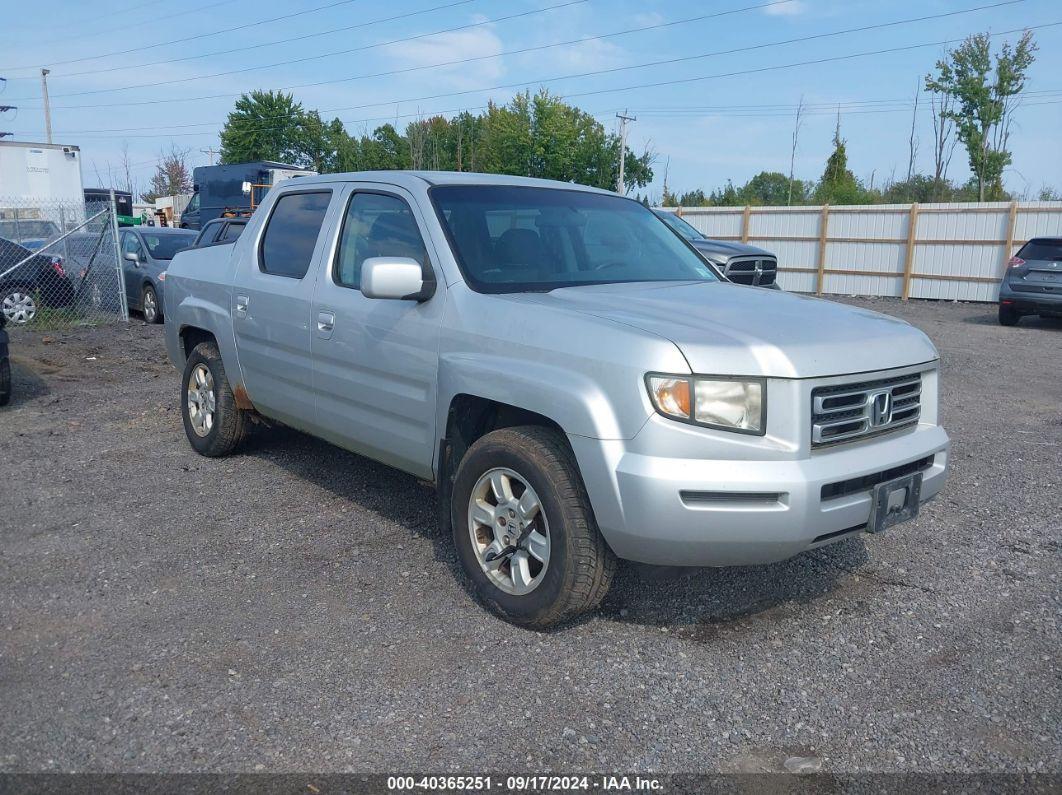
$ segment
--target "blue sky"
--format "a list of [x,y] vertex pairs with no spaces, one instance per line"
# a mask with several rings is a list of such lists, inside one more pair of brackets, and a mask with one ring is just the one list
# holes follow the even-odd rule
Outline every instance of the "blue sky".
[[[118,167],[124,144],[142,190],[160,151],[173,143],[189,150],[190,166],[205,164],[236,93],[291,86],[297,100],[358,132],[388,120],[404,125],[411,117],[504,101],[521,88],[548,87],[614,128],[618,109],[639,116],[628,133],[631,147],[656,151],[654,194],[659,194],[666,165],[673,191],[743,182],[760,170],[787,171],[795,105],[802,99],[807,105],[796,164],[797,177],[816,179],[828,154],[838,106],[853,172],[876,183],[906,174],[912,94],[949,41],[977,31],[1001,32],[1062,22],[1062,6],[1054,0],[1024,0],[940,18],[781,44],[787,40],[994,5],[1001,0],[865,2],[861,0],[727,0],[706,3],[651,0],[283,0],[198,0],[131,7],[127,0],[47,0],[34,4],[10,1],[0,35],[0,76],[9,79],[0,101],[20,108],[0,115],[0,130],[16,132],[16,140],[44,140],[38,68],[48,66],[55,142],[80,145],[84,154],[86,185]],[[1062,49],[1062,24],[1034,31],[1041,48],[1011,135],[1014,163],[1005,176],[1010,190],[1035,194],[1044,184],[1062,188],[1062,78],[1055,55]],[[932,169],[932,134],[925,96],[917,120],[919,170]],[[969,174],[961,145],[954,153],[950,175],[961,180]],[[718,16],[603,38],[594,37],[713,14]],[[782,68],[776,67],[898,48],[905,50]],[[282,21],[253,24],[286,14]]]

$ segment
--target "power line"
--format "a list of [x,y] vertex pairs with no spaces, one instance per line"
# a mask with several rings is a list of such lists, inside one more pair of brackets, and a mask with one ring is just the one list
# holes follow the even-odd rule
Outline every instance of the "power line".
[[[858,58],[902,52],[923,48],[943,46],[957,42],[962,39],[946,39],[938,41],[920,43],[809,60],[687,78],[683,78],[559,95],[561,99],[658,87],[775,71],[803,66],[844,61]],[[401,115],[396,114],[383,117],[343,121],[346,126],[364,122],[459,112],[463,110],[473,110],[485,107],[481,105],[471,108],[442,110],[427,114],[420,112]],[[1050,28],[1062,25],[1061,21],[995,32],[988,35],[995,37],[1031,30]],[[380,105],[396,104],[392,101],[345,108],[335,108],[318,111],[324,113],[358,109]],[[213,134],[210,130],[190,133],[168,133],[171,137],[191,135],[202,135]],[[248,129],[248,131],[261,131],[275,129],[279,125],[264,125]],[[440,97],[492,90],[486,88],[465,92],[436,95]],[[108,129],[92,131],[101,134],[112,134],[121,130]],[[167,133],[153,135],[133,135],[124,137],[166,137]],[[1054,104],[1048,102],[1034,104]],[[202,126],[210,122],[194,125]],[[523,87],[528,84],[515,84]]]
[[[588,2],[588,0],[565,0],[565,2],[530,10],[411,36],[379,42],[344,51],[344,53],[360,51],[418,40],[438,35],[466,30],[543,13]],[[240,96],[240,93],[224,93],[188,98],[161,98],[120,103],[110,102],[104,104],[60,105],[54,107],[66,109],[104,108],[120,106],[126,107],[162,104],[173,102],[198,101]],[[288,87],[281,87],[276,90],[283,90]],[[230,50],[226,52],[236,52],[240,50]],[[345,30],[341,28],[331,32]],[[285,43],[290,40],[278,40]],[[324,34],[310,34],[315,36]],[[309,58],[302,60],[313,60]]]
[[[359,0],[335,0],[335,2],[271,18],[173,40],[97,55],[59,61],[51,61],[53,66],[94,60],[146,50],[168,45],[180,43],[220,35],[292,18],[357,2]],[[30,65],[2,67],[7,70],[19,70],[37,68]]]
[[[950,17],[1025,2],[1025,0],[1002,0],[1002,2],[949,12],[852,28],[725,50],[720,50],[694,55],[659,60],[638,64],[622,66],[520,82],[425,96],[390,100],[340,108],[324,109],[323,113],[361,109],[407,102],[415,102],[526,86],[532,84],[542,84],[571,79],[597,76],[631,70],[690,61],[757,50],[885,28]],[[236,96],[231,94],[175,99],[161,99],[123,103],[108,103],[101,105],[79,105],[53,106],[57,108],[80,108],[132,106],[180,101],[195,101]],[[332,84],[367,78],[373,75],[358,75],[350,77],[300,84],[282,86],[277,90],[287,90]],[[482,60],[484,56],[468,59],[460,59],[417,69],[431,68],[467,63],[473,60]],[[485,57],[499,57],[509,52]],[[571,43],[562,42],[553,46]]]
[[[332,26],[327,30],[265,42],[254,43],[246,46],[213,51],[211,52],[131,65],[122,65],[100,69],[92,69],[76,72],[62,73],[56,76],[65,78],[96,74],[102,74],[117,71],[128,71],[155,66],[176,63],[253,50],[259,50],[279,44],[283,44],[306,40],[409,18],[474,2],[478,0],[456,0],[456,1],[419,10],[336,28]],[[474,26],[489,24],[489,22],[478,22]]]
[[[120,66],[60,74],[62,78],[124,70],[129,70],[228,54],[309,39],[406,18],[471,2],[476,0],[460,0],[448,4],[373,21],[309,34],[207,53],[128,66]],[[577,4],[573,2],[531,11],[444,29],[424,34],[318,55],[313,58],[321,58],[350,53],[473,28],[570,5]],[[790,3],[796,0],[774,0],[766,3],[659,23],[589,38],[581,40],[590,41],[601,38],[669,27],[743,12],[749,10],[762,9]],[[264,69],[313,59],[308,58],[223,73],[227,74],[258,69]],[[237,95],[229,94],[210,97],[214,98]]]
[[[98,35],[104,33],[109,34],[149,24],[157,24],[177,17],[189,15],[224,4],[216,2],[212,2],[182,11],[162,16],[153,16],[147,19],[128,23],[123,25],[112,26],[108,25],[104,30],[87,34],[82,32],[78,38],[83,39],[85,35]],[[80,22],[62,26],[57,30],[79,29],[85,24],[99,21],[108,17],[127,13],[128,11],[145,10],[152,10],[150,6],[141,5],[132,6],[84,19]],[[52,45],[71,40],[60,38],[58,39],[47,39],[36,43]],[[18,79],[33,79],[31,78],[14,78]]]
[[[789,2],[793,0],[776,0],[771,2],[669,22],[653,24],[595,36],[581,38],[490,54],[459,59],[438,63],[353,76],[336,80],[298,84],[291,86],[282,86],[280,90],[312,87],[337,82],[346,82],[400,74],[491,59],[509,55],[524,54],[561,46],[567,46],[655,29],[758,9]],[[232,75],[306,62],[370,49],[383,45],[373,44],[349,49],[257,66],[246,67],[204,75],[114,88],[99,89],[55,95],[59,97],[70,97],[162,86]],[[573,0],[558,6],[545,10],[581,3],[587,0]],[[1005,0],[1009,2],[1024,2],[1024,0]],[[532,12],[525,12],[516,16],[525,16]]]

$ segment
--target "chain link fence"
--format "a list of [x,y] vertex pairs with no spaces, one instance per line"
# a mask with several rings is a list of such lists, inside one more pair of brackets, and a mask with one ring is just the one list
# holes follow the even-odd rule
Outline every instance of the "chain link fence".
[[113,208],[109,202],[92,203],[0,197],[0,307],[9,331],[22,328],[45,331],[120,322],[129,319],[122,264],[116,239],[119,230]]

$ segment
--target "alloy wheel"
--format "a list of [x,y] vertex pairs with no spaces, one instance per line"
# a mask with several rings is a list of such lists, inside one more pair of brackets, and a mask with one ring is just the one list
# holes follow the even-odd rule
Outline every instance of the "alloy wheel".
[[498,467],[489,470],[480,477],[472,490],[468,508],[468,526],[474,553],[483,571],[494,585],[504,592],[515,595],[523,595],[531,592],[541,583],[548,567],[550,555],[550,537],[548,523],[537,493],[525,478],[510,468]]
[[187,403],[189,419],[193,429],[197,436],[206,437],[214,427],[216,406],[213,377],[208,367],[201,362],[195,366],[189,378],[187,386]]

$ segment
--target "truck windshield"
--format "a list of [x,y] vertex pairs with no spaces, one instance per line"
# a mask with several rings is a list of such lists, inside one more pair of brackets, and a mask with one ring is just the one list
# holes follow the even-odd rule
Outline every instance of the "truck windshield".
[[675,213],[660,211],[655,214],[664,221],[669,226],[686,239],[691,241],[704,239],[705,235]]
[[680,281],[718,281],[716,275],[700,256],[666,227],[662,221],[640,203],[617,196],[582,191],[535,187],[475,186],[436,186],[429,192],[467,283],[480,292],[546,291],[562,287],[623,282]]

